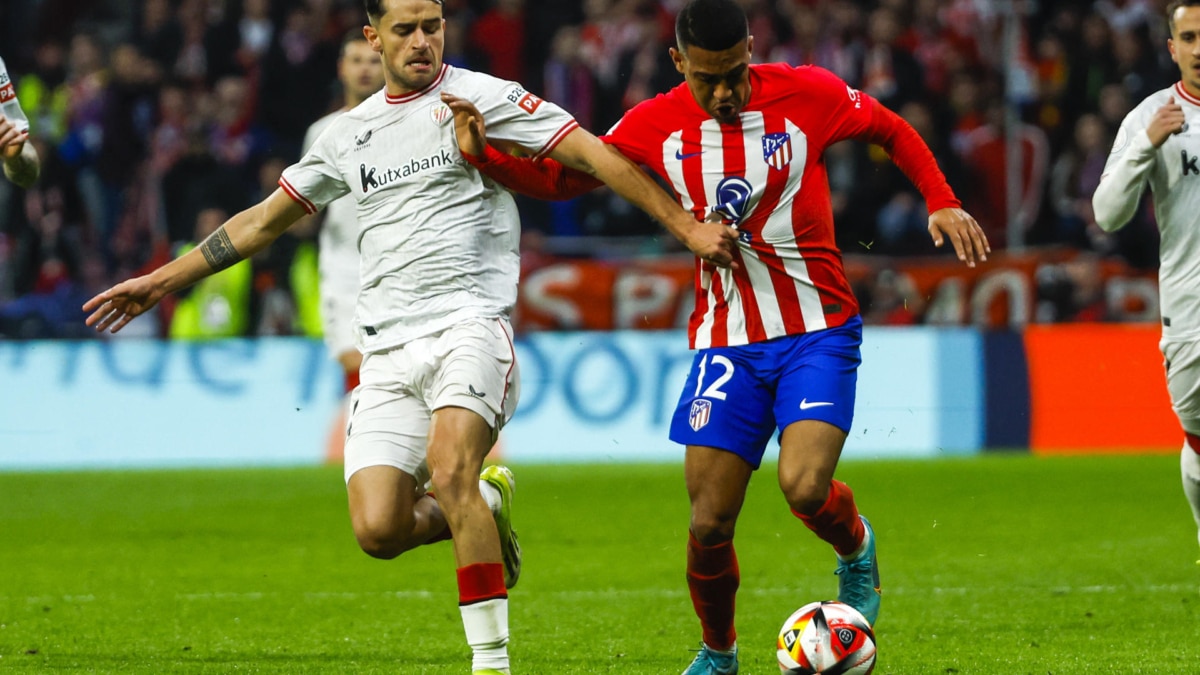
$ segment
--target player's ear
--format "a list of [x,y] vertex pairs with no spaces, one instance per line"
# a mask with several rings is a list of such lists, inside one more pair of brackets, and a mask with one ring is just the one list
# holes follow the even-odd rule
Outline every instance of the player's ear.
[[748,35],[747,40],[747,46],[746,50],[748,56],[753,54],[754,39],[753,35]]
[[382,45],[378,31],[373,26],[368,24],[363,27],[363,32],[364,36],[371,47],[375,51],[382,54]]
[[678,72],[686,76],[685,61],[686,58],[682,51],[674,47],[669,47],[669,53],[677,71]]

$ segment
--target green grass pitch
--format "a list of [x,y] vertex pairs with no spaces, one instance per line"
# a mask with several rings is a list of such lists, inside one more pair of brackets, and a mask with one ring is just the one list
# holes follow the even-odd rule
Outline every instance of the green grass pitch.
[[[422,548],[393,561],[374,561],[358,551],[349,528],[340,468],[0,474],[0,672],[189,673],[470,673],[457,607],[451,547],[445,544]],[[927,461],[847,462],[838,470],[877,529],[884,593],[876,674],[995,674],[1200,673],[1200,548],[1180,487],[1177,456],[1041,458],[1021,455]],[[685,668],[700,637],[683,581],[687,507],[680,466],[514,466],[518,481],[515,518],[526,555],[523,578],[511,597],[511,651],[515,675],[594,673],[675,674]],[[769,465],[753,480],[736,539],[742,572],[738,622],[743,675],[775,674],[774,641],[779,624],[798,605],[836,595],[832,552],[787,513]]]

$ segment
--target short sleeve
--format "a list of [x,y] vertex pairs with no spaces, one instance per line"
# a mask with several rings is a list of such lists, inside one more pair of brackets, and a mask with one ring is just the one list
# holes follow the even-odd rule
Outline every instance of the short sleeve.
[[330,141],[331,135],[328,131],[336,125],[329,125],[313,144],[300,161],[285,169],[279,181],[280,187],[308,213],[315,213],[331,202],[344,195],[350,191],[334,161],[335,157]]
[[635,106],[626,113],[601,139],[619,150],[625,157],[638,164],[648,164],[648,159],[647,145],[644,140],[647,136],[645,129],[650,128],[644,124],[647,111],[656,99],[650,99]]
[[517,143],[533,152],[537,158],[546,157],[564,137],[579,126],[576,120],[558,105],[543,99],[528,91],[518,83],[486,77],[480,91],[473,102],[483,115],[489,136]]

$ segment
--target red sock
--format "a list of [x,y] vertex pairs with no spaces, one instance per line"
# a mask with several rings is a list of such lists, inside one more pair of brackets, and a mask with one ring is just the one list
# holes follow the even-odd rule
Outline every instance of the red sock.
[[500,598],[507,598],[508,594],[504,584],[503,567],[502,563],[476,563],[457,569],[457,578],[460,598],[459,602],[460,606]]
[[344,380],[344,391],[349,392],[355,389],[360,384],[360,374],[358,370],[345,373]]
[[1186,441],[1189,446],[1195,453],[1200,454],[1200,435],[1185,432]]
[[852,554],[862,545],[865,535],[865,529],[853,499],[853,494],[848,485],[836,480],[832,480],[829,495],[826,501],[816,513],[811,515],[801,514],[793,509],[792,513],[804,522],[807,527],[823,540],[831,544],[837,553],[844,556]]
[[689,530],[687,557],[687,580],[694,609],[701,622],[703,641],[710,648],[720,651],[725,651],[731,648],[736,640],[734,624],[735,597],[740,581],[740,574],[732,540],[709,547],[704,547]]

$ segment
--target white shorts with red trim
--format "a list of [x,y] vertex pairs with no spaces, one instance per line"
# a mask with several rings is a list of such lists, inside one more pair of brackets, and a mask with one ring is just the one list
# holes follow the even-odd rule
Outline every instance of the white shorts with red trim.
[[353,392],[344,455],[344,475],[347,482],[356,471],[370,466],[389,465],[420,479],[424,470],[428,435],[433,412],[444,407],[459,407],[474,411],[486,420],[496,436],[513,414],[519,399],[519,372],[514,351],[511,326],[504,319],[477,319],[458,324],[439,333],[417,339],[387,352],[365,354],[360,373],[361,383]]

